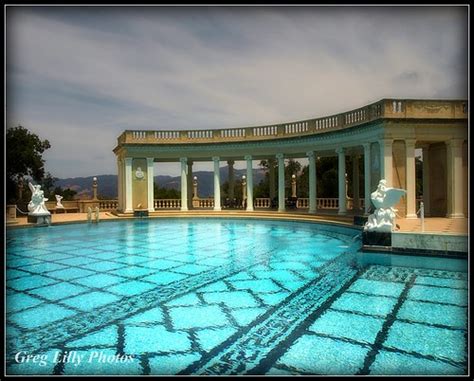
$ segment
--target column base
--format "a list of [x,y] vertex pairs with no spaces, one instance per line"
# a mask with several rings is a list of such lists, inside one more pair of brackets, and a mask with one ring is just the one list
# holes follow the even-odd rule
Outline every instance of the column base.
[[148,212],[153,212],[156,210],[153,208],[148,208]]
[[445,217],[450,218],[465,218],[465,217],[464,213],[451,213],[453,214],[449,214]]
[[282,213],[286,212],[286,209],[278,209],[278,213]]
[[416,219],[419,217],[415,214],[407,214],[405,218],[408,219]]
[[188,208],[186,207],[181,207],[180,211],[188,211]]
[[255,211],[254,210],[254,208],[248,208],[250,207],[246,208],[246,211],[251,212]]
[[315,214],[318,212],[315,210],[310,210],[309,209],[308,214]]
[[213,210],[216,211],[221,211],[222,210],[221,207],[214,207]]
[[339,210],[338,213],[338,215],[346,215],[347,214],[347,210]]
[[133,213],[133,209],[126,209],[122,212],[125,213]]

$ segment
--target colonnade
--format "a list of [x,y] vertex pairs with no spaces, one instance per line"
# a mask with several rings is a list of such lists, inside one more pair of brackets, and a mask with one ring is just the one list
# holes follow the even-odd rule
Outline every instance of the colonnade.
[[[353,209],[358,210],[360,205],[359,190],[359,156],[364,155],[364,199],[370,201],[370,195],[376,187],[380,179],[386,179],[387,185],[407,189],[404,204],[406,218],[417,218],[416,201],[415,152],[416,139],[384,139],[372,142],[366,142],[356,146],[341,146],[332,151],[338,158],[338,199],[339,203],[338,214],[342,215],[347,214],[346,155],[352,155],[353,193]],[[128,214],[138,209],[145,209],[150,212],[154,211],[153,189],[154,157],[140,158],[125,157],[118,160],[119,185],[118,189],[119,209]],[[451,139],[445,143],[446,183],[446,217],[464,217],[463,170],[463,139]],[[269,164],[270,199],[275,199],[275,179],[274,166],[277,162],[278,212],[285,212],[285,159],[296,155],[289,156],[281,152],[267,159]],[[192,172],[193,158],[181,157],[181,210],[186,211],[191,208],[193,191]],[[430,215],[431,198],[430,193],[434,186],[430,182],[430,176],[435,170],[430,163],[430,144],[425,144],[418,147],[423,149],[423,198],[426,214]],[[317,179],[316,162],[319,151],[312,150],[305,153],[309,166],[309,206],[308,213],[313,214],[317,212]],[[246,169],[246,211],[254,211],[253,176],[253,155],[245,155]],[[220,156],[212,156],[214,171],[214,211],[222,210],[220,187]],[[226,158],[229,174],[229,197],[233,200],[235,180],[234,168],[235,160]],[[146,169],[144,180],[140,190],[134,183],[140,179],[133,173],[141,162]],[[398,153],[399,148],[394,151],[395,140],[404,147],[403,155]],[[372,204],[366,200],[364,213],[368,214]],[[135,197],[134,192],[146,194],[145,198]],[[323,154],[329,155],[326,149]],[[140,163],[134,164],[138,159]],[[261,159],[261,154],[257,159]]]

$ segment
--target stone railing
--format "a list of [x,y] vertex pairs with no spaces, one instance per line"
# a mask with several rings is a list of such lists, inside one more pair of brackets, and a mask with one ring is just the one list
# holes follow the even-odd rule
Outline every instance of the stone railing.
[[99,200],[99,209],[102,211],[112,211],[117,209],[118,207],[118,200]]
[[200,208],[213,208],[214,206],[214,199],[198,199],[199,203],[198,201],[197,207]]
[[[317,198],[317,209],[338,209],[339,205],[339,201],[338,198]],[[271,198],[256,198],[254,201],[254,207],[258,209],[271,208]],[[299,209],[309,209],[309,198],[298,198],[296,206]],[[353,209],[353,201],[350,197],[347,201],[347,209]],[[362,210],[365,206],[364,198],[359,198],[359,206]]]
[[155,199],[154,202],[154,208],[157,209],[177,209],[181,208],[181,199]]
[[254,201],[254,207],[257,208],[270,208],[271,204],[271,199],[269,198],[256,198]]
[[309,208],[309,198],[298,198],[296,207],[298,208],[307,209]]
[[87,200],[78,200],[66,201],[62,200],[61,203],[63,206],[63,208],[56,208],[57,202],[55,201],[46,201],[45,204],[47,209],[53,213],[86,213],[89,207],[93,209],[99,207],[100,211],[106,212],[107,211],[115,211],[118,207],[118,200],[93,200],[89,199]]
[[338,209],[339,206],[339,202],[338,198],[317,198],[317,209]]
[[[347,209],[353,209],[354,207],[354,202],[353,198],[348,198],[347,201],[346,205]],[[363,198],[359,198],[359,209],[361,209],[361,210],[365,208],[365,199]]]
[[461,100],[416,100],[384,99],[375,103],[339,114],[323,117],[286,123],[260,126],[219,129],[175,131],[133,130],[127,130],[118,137],[118,144],[165,144],[213,143],[276,139],[297,136],[312,135],[349,128],[371,122],[380,119],[415,119],[419,118],[442,119],[467,119],[467,101]]

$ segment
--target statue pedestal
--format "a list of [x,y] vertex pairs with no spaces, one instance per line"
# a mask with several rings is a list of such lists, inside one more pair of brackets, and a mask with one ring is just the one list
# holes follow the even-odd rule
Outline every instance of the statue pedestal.
[[148,209],[134,209],[134,217],[141,217],[139,218],[147,217],[149,216],[149,212]]
[[28,214],[27,218],[27,222],[30,223],[36,223],[36,225],[41,225],[39,226],[46,225],[50,225],[51,223],[51,214],[47,214],[35,215]]
[[363,231],[362,236],[362,241],[363,245],[374,246],[391,246],[391,237],[392,233],[390,232],[367,231]]
[[353,218],[353,224],[359,226],[364,226],[365,224],[368,220],[368,216],[355,215]]

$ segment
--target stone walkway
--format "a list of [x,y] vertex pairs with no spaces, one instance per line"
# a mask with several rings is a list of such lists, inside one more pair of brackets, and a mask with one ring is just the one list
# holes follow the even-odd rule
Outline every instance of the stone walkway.
[[[352,216],[339,216],[334,214],[314,215],[310,215],[300,212],[284,213],[280,213],[272,211],[257,211],[253,212],[239,211],[229,211],[215,212],[211,210],[195,210],[182,213],[179,211],[161,211],[153,213],[152,218],[169,217],[184,217],[188,216],[199,217],[229,217],[252,218],[292,219],[296,220],[319,221],[335,222],[345,224],[352,224]],[[429,232],[455,234],[469,234],[468,218],[453,219],[436,217],[434,218],[425,218],[424,232]],[[83,222],[87,221],[87,213],[69,213],[67,214],[52,214],[52,223],[64,223]],[[421,233],[421,219],[409,219],[399,218],[395,221],[400,227],[400,232],[408,232]],[[27,223],[27,217],[18,217],[15,223],[11,224],[7,220],[7,226],[19,226],[34,225]],[[124,217],[118,217],[109,212],[100,212],[100,220],[105,220],[120,219]]]
[[[469,234],[468,223],[468,218],[459,218],[454,219],[446,218],[432,217],[434,218],[425,218],[424,228],[424,232],[448,233],[451,234]],[[414,232],[418,233],[422,232],[421,223],[421,219],[397,219],[396,223],[401,227],[399,231],[404,232]]]

